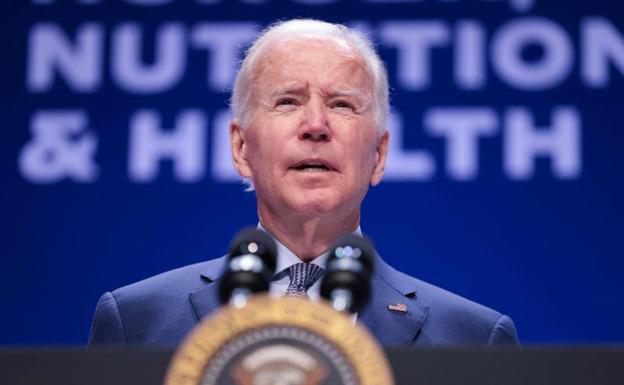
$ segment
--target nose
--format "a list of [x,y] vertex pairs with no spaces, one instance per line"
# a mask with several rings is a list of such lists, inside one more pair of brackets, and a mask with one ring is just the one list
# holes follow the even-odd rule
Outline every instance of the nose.
[[332,132],[330,128],[326,109],[324,103],[319,101],[309,100],[305,108],[304,120],[302,122],[298,136],[300,140],[307,140],[315,142],[327,142],[331,140],[332,136]]

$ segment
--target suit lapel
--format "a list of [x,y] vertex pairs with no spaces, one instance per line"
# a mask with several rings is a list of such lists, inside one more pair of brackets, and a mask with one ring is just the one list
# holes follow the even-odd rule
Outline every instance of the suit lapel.
[[[428,308],[418,302],[417,294],[409,277],[395,270],[378,257],[375,272],[371,284],[371,297],[367,306],[358,316],[358,321],[364,324],[383,346],[408,345],[412,343],[426,319],[428,314]],[[217,259],[210,261],[201,275],[207,284],[202,288],[190,293],[189,298],[198,321],[217,310],[221,306],[218,292],[219,280],[222,275],[226,257],[222,257]],[[396,305],[403,304],[407,307],[404,312],[389,309],[389,305]]]
[[198,321],[218,309],[221,305],[218,292],[219,280],[223,274],[223,270],[226,260],[226,256],[209,261],[206,269],[202,272],[201,276],[207,283],[207,285],[197,290],[190,293],[189,298],[195,312]]
[[[391,346],[401,345],[405,346],[411,344],[417,335],[428,315],[428,307],[419,303],[416,294],[415,289],[406,275],[395,270],[378,257],[377,264],[371,285],[371,297],[369,303],[358,318],[375,336],[382,345]],[[406,305],[404,310],[401,305]]]

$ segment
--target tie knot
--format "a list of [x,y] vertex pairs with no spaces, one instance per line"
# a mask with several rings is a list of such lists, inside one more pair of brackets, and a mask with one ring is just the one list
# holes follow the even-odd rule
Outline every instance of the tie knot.
[[291,266],[287,269],[290,279],[290,283],[286,291],[286,296],[296,296],[303,297],[307,296],[307,290],[324,274],[324,269],[313,263],[298,263]]

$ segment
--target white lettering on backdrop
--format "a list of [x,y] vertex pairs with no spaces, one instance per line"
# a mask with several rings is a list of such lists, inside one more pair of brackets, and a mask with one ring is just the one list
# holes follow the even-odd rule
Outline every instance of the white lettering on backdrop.
[[[560,180],[580,178],[582,170],[582,112],[579,107],[555,100],[540,108],[540,113],[550,113],[550,124],[536,125],[535,111],[526,106],[449,104],[437,106],[425,97],[442,80],[463,93],[482,96],[494,82],[513,92],[528,94],[553,90],[571,80],[591,89],[607,88],[614,77],[624,75],[624,36],[608,18],[596,16],[581,19],[575,31],[551,19],[520,15],[493,25],[474,19],[450,21],[442,19],[385,21],[375,24],[357,22],[380,46],[382,53],[388,57],[390,77],[396,90],[407,95],[425,96],[423,105],[396,107],[388,123],[391,138],[386,181],[426,181],[440,175],[459,181],[471,181],[479,177],[483,140],[500,142],[500,168],[509,180],[526,180],[535,177],[535,161],[544,158],[550,162],[550,176]],[[206,75],[202,82],[207,92],[227,98],[241,53],[260,28],[252,21],[183,23],[167,21],[148,30],[139,22],[112,24],[88,22],[69,29],[56,22],[34,22],[29,32],[26,65],[26,90],[34,95],[61,92],[96,96],[104,85],[122,94],[158,97],[174,91],[186,81],[196,82],[196,72],[188,71],[191,66],[204,66]],[[228,140],[229,113],[221,106],[207,105],[206,109],[190,109],[182,104],[163,111],[146,106],[132,107],[127,122],[128,138],[128,177],[131,182],[148,183],[162,176],[162,161],[172,162],[173,178],[180,182],[195,182],[207,177],[222,183],[238,180],[231,164]],[[33,183],[55,183],[60,181],[93,182],[98,180],[97,138],[107,127],[97,127],[98,121],[89,121],[89,113],[82,105],[57,111],[43,106],[31,114],[31,137],[23,146],[17,165],[24,179]],[[124,0],[134,6],[167,6],[176,0]],[[532,7],[534,1],[509,1],[519,13]],[[423,140],[416,146],[405,138],[416,129]],[[107,1],[76,0],[76,5],[103,6]],[[526,58],[528,48],[538,48],[540,54],[533,58]],[[164,128],[161,120],[175,117],[172,129]],[[427,148],[427,144],[441,141],[442,151]],[[220,1],[197,0],[197,4],[212,5]],[[38,0],[32,3],[53,5],[55,1]],[[210,149],[205,139],[210,128]],[[328,2],[305,0],[317,4]]]

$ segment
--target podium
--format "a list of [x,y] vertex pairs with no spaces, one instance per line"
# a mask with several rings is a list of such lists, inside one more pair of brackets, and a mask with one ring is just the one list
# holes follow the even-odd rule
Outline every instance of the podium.
[[[602,347],[554,348],[521,348],[385,349],[392,367],[397,385],[486,385],[490,384],[511,385],[624,385],[624,347]],[[0,350],[0,384],[7,385],[161,385],[173,352],[172,350],[136,349],[30,349]]]

